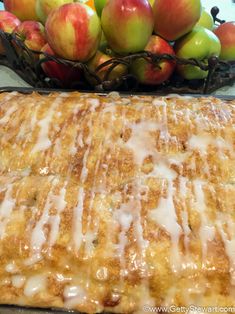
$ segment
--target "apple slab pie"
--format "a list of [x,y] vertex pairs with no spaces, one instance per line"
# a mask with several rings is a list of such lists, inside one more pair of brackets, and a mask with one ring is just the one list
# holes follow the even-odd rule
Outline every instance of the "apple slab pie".
[[234,152],[235,136],[235,101],[226,101],[211,97],[192,98],[173,95],[164,97],[103,95],[76,93],[53,93],[49,95],[10,93],[0,93],[0,303],[34,307],[71,309],[87,313],[143,313],[147,306],[235,306],[235,156]]

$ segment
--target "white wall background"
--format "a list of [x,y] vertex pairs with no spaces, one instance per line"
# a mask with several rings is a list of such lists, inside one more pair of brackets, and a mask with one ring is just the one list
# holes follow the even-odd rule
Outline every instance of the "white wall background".
[[220,10],[220,13],[218,17],[227,21],[235,21],[235,3],[232,3],[232,0],[201,0],[204,7],[206,7],[210,12],[210,9],[214,6],[218,6]]

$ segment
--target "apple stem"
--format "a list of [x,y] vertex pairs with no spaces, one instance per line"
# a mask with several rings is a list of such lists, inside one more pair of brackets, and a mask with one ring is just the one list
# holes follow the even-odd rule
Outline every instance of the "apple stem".
[[215,7],[212,7],[211,12],[212,18],[213,16],[214,23],[219,22],[217,23],[222,24],[226,22],[225,20],[222,20],[217,17],[217,15],[218,15],[220,11],[218,7],[217,6],[213,6]]

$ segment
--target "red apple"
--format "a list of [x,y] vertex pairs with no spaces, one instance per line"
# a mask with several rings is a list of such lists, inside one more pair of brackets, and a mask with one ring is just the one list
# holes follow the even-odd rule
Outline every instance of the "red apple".
[[[11,13],[6,11],[0,10],[0,30],[1,30],[8,33],[12,33],[12,32],[15,28],[16,27],[21,23],[19,19],[14,15]],[[0,54],[4,54],[4,48],[1,42],[1,38],[0,40]]]
[[[111,57],[100,51],[97,51],[97,52],[93,58],[88,62],[88,66],[91,70],[95,71],[98,66],[107,61],[111,59]],[[109,80],[112,80],[122,76],[127,73],[127,69],[124,65],[120,64],[113,69],[109,75]],[[103,80],[110,66],[104,66],[106,67],[102,67],[97,73],[98,76]]]
[[[153,64],[142,58],[133,62],[132,68],[132,72],[138,79],[140,83],[154,85],[160,84],[169,79],[173,72],[175,67],[175,61],[169,61],[165,60],[161,61],[158,65]],[[166,41],[160,37],[153,35],[150,39],[146,47],[145,46],[145,50],[155,54],[166,54],[175,55],[174,51],[171,45]]]
[[[42,68],[45,73],[48,77],[57,79],[62,83],[63,87],[66,87],[70,85],[73,81],[77,81],[80,79],[81,75],[81,71],[79,68],[61,64],[54,61],[47,61],[42,63]],[[56,55],[49,45],[50,44],[46,44],[41,50],[43,52],[49,55],[56,56]],[[44,58],[44,55],[40,55],[40,59]]]
[[66,4],[55,9],[48,16],[46,23],[46,31],[48,42],[56,54],[66,59],[82,61],[87,61],[95,54],[98,48],[101,36],[101,28],[99,19],[95,11],[88,6],[80,3],[72,3],[70,4]]
[[110,47],[116,52],[122,54],[134,53],[137,52],[142,51],[148,42],[151,35],[153,31],[153,25],[154,21],[153,16],[153,12],[151,6],[147,0],[109,0],[104,7],[102,12],[101,21],[103,30],[106,38]]
[[30,20],[37,20],[36,9],[36,0],[6,0],[2,1],[4,2],[5,9],[10,12],[17,16],[21,21]]
[[15,28],[14,32],[24,43],[28,48],[33,50],[40,51],[42,48],[46,43],[46,39],[43,25],[39,22],[33,21],[25,21]]
[[220,58],[223,60],[235,60],[235,22],[227,22],[225,23],[220,25],[214,32],[219,39],[221,44],[221,49]]
[[194,26],[200,18],[202,9],[200,0],[155,0],[153,7],[155,24],[154,29],[155,33],[167,40],[173,41],[177,39],[190,31]]
[[20,25],[21,22],[20,21],[15,15],[9,12],[2,10],[0,10],[0,30],[3,30],[5,32],[12,33],[16,26]]

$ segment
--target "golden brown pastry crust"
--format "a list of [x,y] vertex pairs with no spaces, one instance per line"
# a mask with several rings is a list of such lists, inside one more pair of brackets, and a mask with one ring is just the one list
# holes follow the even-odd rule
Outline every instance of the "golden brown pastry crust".
[[235,306],[235,204],[234,119],[235,101],[228,102],[211,97],[196,98],[135,96],[131,97],[105,96],[78,93],[42,95],[36,94],[1,93],[0,99],[0,303],[33,306],[70,308],[89,313],[106,311],[118,313],[143,313],[143,305],[160,306],[188,306],[192,304],[200,306]]

